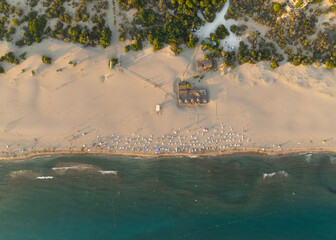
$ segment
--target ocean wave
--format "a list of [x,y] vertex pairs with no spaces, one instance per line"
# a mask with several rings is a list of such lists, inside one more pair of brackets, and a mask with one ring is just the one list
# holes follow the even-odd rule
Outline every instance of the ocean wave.
[[59,174],[64,174],[68,172],[69,170],[74,171],[81,171],[79,172],[85,171],[89,171],[98,172],[100,169],[94,165],[77,163],[59,163],[57,166],[52,168],[52,170]]
[[31,170],[20,170],[16,171],[11,171],[9,174],[10,177],[14,179],[25,178],[32,179],[36,176],[35,175]]
[[39,180],[45,180],[52,179],[55,177],[53,176],[39,176],[35,178]]
[[279,172],[265,173],[263,175],[263,179],[270,178],[278,175],[281,176],[288,177],[288,173],[285,171],[277,171]]
[[100,170],[99,173],[101,173],[103,175],[110,174],[117,175],[118,173],[118,171],[106,170]]
[[199,155],[188,155],[189,158],[199,158]]

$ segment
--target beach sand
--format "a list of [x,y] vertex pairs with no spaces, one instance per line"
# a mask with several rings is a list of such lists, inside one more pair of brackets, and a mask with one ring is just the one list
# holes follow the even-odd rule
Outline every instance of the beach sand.
[[[245,64],[223,74],[219,71],[206,73],[200,82],[191,77],[199,74],[194,67],[196,59],[202,55],[199,49],[184,49],[182,56],[174,57],[168,47],[154,53],[149,45],[145,45],[144,51],[125,53],[123,49],[125,43],[117,42],[117,34],[114,34],[111,46],[105,49],[100,47],[88,48],[55,40],[45,40],[40,44],[19,48],[10,43],[0,42],[0,56],[12,50],[17,55],[27,51],[27,59],[17,66],[3,64],[6,73],[0,76],[0,155],[5,158],[16,156],[21,156],[51,153],[88,152],[109,152],[121,154],[183,154],[228,153],[249,151],[282,153],[323,150],[332,152],[335,147],[336,94],[334,77],[336,70],[329,70],[322,66],[318,68],[313,65],[296,67],[286,62],[273,71],[269,67],[269,63]],[[190,81],[193,87],[204,87],[209,91],[210,102],[205,106],[178,107],[176,96],[176,83],[181,79]],[[108,62],[110,58],[119,56],[122,67],[109,69]],[[41,63],[41,55],[51,56],[54,62],[50,65]],[[156,104],[160,104],[162,111],[158,113],[154,111]],[[76,66],[69,65],[68,61],[77,62]],[[35,77],[30,73],[35,70]]]

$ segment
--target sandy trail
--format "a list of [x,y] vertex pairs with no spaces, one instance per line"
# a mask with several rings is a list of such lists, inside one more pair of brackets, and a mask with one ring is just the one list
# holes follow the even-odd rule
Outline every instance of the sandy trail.
[[[225,39],[221,40],[220,47],[223,47],[224,50],[232,50],[232,47],[237,48],[238,48],[239,44],[239,39],[235,34],[230,31],[230,27],[234,24],[239,25],[239,23],[233,19],[231,19],[225,20],[224,16],[225,16],[229,8],[230,4],[230,0],[227,0],[227,1],[220,12],[218,12],[213,22],[206,22],[206,24],[200,28],[199,32],[197,33],[200,39],[200,42],[206,38],[210,36],[210,33],[214,33],[218,26],[222,24],[226,27],[230,34],[230,35],[225,38]],[[198,16],[205,20],[203,16],[202,16],[200,12],[198,12]]]

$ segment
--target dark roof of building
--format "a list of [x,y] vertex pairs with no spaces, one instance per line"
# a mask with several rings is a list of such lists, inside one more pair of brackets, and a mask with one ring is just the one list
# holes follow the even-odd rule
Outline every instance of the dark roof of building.
[[181,82],[177,85],[179,86],[178,96],[178,100],[180,105],[191,105],[204,104],[208,103],[208,99],[207,90],[205,89],[188,89],[186,88],[186,84],[185,82]]

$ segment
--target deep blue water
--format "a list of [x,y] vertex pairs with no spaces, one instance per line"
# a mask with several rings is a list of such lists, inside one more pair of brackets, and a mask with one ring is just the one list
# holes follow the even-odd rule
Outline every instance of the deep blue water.
[[[43,158],[18,162],[0,162],[0,239],[146,239],[336,239],[336,156],[318,155],[302,156],[278,157],[236,156],[189,159],[190,158],[166,158],[140,159],[120,157],[65,157]],[[109,170],[118,171],[117,175],[113,174],[100,174],[100,170]],[[37,176],[55,176],[48,180],[36,180]]]

